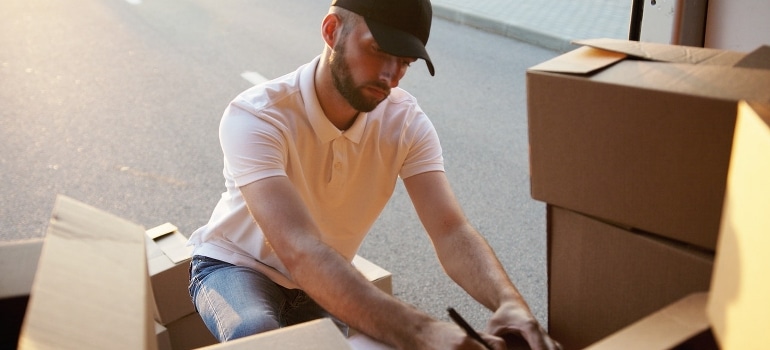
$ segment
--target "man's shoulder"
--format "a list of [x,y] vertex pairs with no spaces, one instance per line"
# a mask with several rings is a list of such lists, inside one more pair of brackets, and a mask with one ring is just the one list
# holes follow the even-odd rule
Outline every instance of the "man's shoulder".
[[300,87],[297,72],[293,72],[251,87],[241,93],[234,99],[233,103],[243,108],[255,111],[266,109],[299,93]]

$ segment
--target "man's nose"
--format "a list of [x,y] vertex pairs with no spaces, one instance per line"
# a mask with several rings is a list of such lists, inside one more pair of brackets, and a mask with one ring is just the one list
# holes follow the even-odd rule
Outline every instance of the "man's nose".
[[402,67],[400,63],[400,58],[393,56],[391,56],[384,60],[380,70],[380,78],[382,81],[387,83],[390,88],[394,88],[398,86],[402,73],[401,74]]

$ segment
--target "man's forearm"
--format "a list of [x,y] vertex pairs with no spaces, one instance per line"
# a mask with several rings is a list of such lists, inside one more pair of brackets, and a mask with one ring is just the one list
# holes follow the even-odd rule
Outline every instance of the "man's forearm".
[[320,305],[350,326],[372,337],[399,348],[410,348],[409,343],[420,329],[433,320],[428,316],[378,289],[366,279],[348,262],[336,252],[320,243],[309,249],[306,254],[297,257],[296,262],[287,265],[295,281]]
[[494,311],[504,302],[513,302],[527,308],[526,303],[510,279],[488,243],[472,227],[466,226],[453,233],[445,235],[434,243],[439,259],[447,274],[470,295],[484,306]]

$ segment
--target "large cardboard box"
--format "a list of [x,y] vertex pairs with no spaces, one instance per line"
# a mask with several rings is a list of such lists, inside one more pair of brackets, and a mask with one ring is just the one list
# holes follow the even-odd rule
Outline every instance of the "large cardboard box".
[[329,319],[320,319],[281,329],[210,346],[202,348],[206,350],[235,350],[268,349],[307,350],[337,350],[352,349],[347,340],[333,322]]
[[740,106],[730,167],[719,241],[707,313],[722,349],[755,349],[767,347],[770,342],[770,297],[770,275],[768,269],[770,262],[768,251],[770,244],[770,104],[750,103],[742,102]]
[[195,312],[195,309],[188,292],[189,276],[189,265],[192,251],[191,247],[186,246],[187,240],[172,223],[165,223],[146,231],[147,239],[146,245],[149,271],[155,304],[155,319],[165,325]]
[[0,349],[15,349],[17,344],[33,281],[43,243],[41,238],[27,240],[4,242],[0,242],[0,311],[0,326]]
[[585,46],[531,68],[527,72],[528,111],[532,197],[538,200],[714,251],[716,246],[738,101],[744,98],[770,102],[770,69],[738,67],[745,54],[717,50],[615,40],[580,41]]
[[615,350],[619,349],[628,350],[675,349],[714,350],[718,349],[705,312],[708,293],[702,292],[689,295],[655,312],[586,348],[588,350]]
[[611,334],[649,314],[691,293],[708,290],[713,264],[713,255],[673,241],[631,231],[570,210],[548,205],[547,210],[548,231],[549,319],[548,332],[568,349],[581,349]]
[[151,303],[150,290],[145,251],[144,228],[64,196],[58,196],[54,207],[51,220],[45,237],[33,283],[19,341],[19,349],[157,349]]

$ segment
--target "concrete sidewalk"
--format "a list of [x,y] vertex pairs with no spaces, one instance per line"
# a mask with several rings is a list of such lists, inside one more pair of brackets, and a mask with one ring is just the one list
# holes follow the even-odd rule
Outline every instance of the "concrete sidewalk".
[[564,52],[572,49],[570,42],[577,39],[598,38],[607,38],[628,39],[632,0],[471,0],[431,0],[435,16],[505,36],[556,51]]

